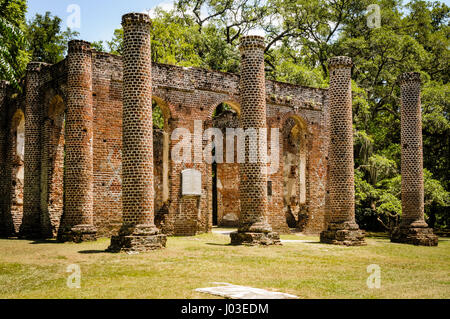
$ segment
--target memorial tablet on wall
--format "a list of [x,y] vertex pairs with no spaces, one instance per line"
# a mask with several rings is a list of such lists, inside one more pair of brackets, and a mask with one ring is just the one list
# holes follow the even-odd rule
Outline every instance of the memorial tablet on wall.
[[193,169],[187,169],[182,171],[182,196],[201,196],[202,194],[202,189],[201,172],[197,170]]

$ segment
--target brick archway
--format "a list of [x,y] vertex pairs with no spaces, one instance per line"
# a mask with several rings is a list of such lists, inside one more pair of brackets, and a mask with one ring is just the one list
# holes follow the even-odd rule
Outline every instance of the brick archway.
[[213,109],[212,114],[224,102],[231,107],[232,111],[224,110],[219,114],[216,113],[214,117],[211,114],[211,120],[208,126],[219,129],[222,133],[222,145],[223,155],[222,162],[211,164],[211,176],[207,176],[212,182],[211,196],[212,200],[212,209],[213,225],[228,227],[239,227],[240,208],[239,187],[240,178],[239,175],[239,165],[236,161],[237,157],[235,146],[234,151],[234,159],[233,163],[228,163],[227,148],[227,129],[231,127],[235,129],[239,127],[240,109],[240,105],[235,102],[225,101],[220,103]]
[[283,154],[281,159],[283,179],[283,209],[286,217],[286,221],[291,228],[295,228],[303,230],[311,217],[308,211],[309,195],[308,196],[309,172],[308,146],[307,141],[308,137],[307,124],[301,115],[290,112],[281,117],[280,122],[282,133]]
[[21,109],[17,109],[11,119],[9,135],[9,147],[7,151],[8,155],[7,154],[8,161],[6,166],[6,170],[9,182],[8,196],[10,200],[8,204],[9,207],[4,216],[4,223],[7,235],[14,236],[18,234],[22,222],[23,212],[23,201],[24,179],[24,164],[25,118],[24,113]]
[[41,228],[43,237],[51,238],[57,235],[59,228],[61,217],[63,213],[64,201],[61,189],[63,189],[64,171],[65,123],[66,104],[62,96],[51,90],[54,94],[46,98],[46,110],[42,125],[42,136],[41,173],[41,201],[40,205],[41,209]]
[[241,111],[241,107],[239,102],[234,98],[230,98],[226,99],[222,99],[218,100],[213,104],[211,104],[208,108],[208,116],[207,120],[212,120],[214,112],[220,104],[224,103],[228,104],[237,114],[239,118],[240,117]]

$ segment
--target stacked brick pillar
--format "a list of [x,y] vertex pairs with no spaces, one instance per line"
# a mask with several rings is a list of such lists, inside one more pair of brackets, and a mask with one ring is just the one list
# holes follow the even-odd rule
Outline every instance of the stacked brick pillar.
[[24,180],[23,203],[23,219],[20,229],[19,236],[23,238],[40,238],[40,195],[41,141],[42,106],[40,92],[40,73],[45,64],[38,62],[30,62],[27,67],[25,98],[25,141],[24,164]]
[[336,57],[329,60],[330,77],[329,100],[329,110],[330,114],[329,125],[330,142],[329,151],[329,206],[330,212],[328,228],[320,236],[321,242],[331,244],[352,246],[365,245],[364,232],[360,230],[355,221],[355,204],[353,142],[352,111],[351,71],[353,64],[351,58],[345,57]]
[[92,55],[90,44],[84,41],[74,40],[69,43],[67,62],[68,75],[67,86],[67,105],[65,129],[65,158],[64,181],[65,198],[64,211],[58,237],[59,241],[69,241],[78,242],[96,240],[96,229],[93,224],[93,113],[92,78]]
[[[280,244],[279,234],[273,232],[271,226],[267,223],[268,209],[267,180],[267,165],[256,148],[249,144],[249,139],[246,139],[245,163],[240,164],[240,198],[241,212],[238,232],[231,233],[231,245],[269,245]],[[240,84],[241,106],[241,126],[244,130],[255,129],[259,136],[259,129],[266,129],[266,92],[264,62],[264,51],[265,47],[264,38],[259,36],[246,36],[241,39],[240,49],[241,53],[241,73]],[[255,155],[258,159],[255,163],[251,163],[250,158]]]
[[150,33],[151,19],[147,14],[137,13],[131,13],[123,16],[122,21],[124,32],[123,74],[123,132],[122,181],[123,224],[118,235],[111,238],[111,244],[108,250],[112,252],[144,252],[165,247],[166,243],[166,236],[160,233],[154,223],[154,184],[153,161],[153,128],[152,109],[151,44]]
[[438,238],[428,226],[424,219],[424,194],[423,161],[422,125],[420,91],[421,87],[420,73],[405,73],[400,76],[399,80],[401,88],[401,143],[402,147],[401,160],[402,190],[402,216],[400,226],[392,235],[392,242],[406,243],[416,245],[433,246],[438,245]]
[[7,93],[8,82],[4,81],[0,81],[0,237],[5,236],[6,232],[5,217],[8,200],[6,195],[8,194],[6,180],[6,164],[7,158],[5,148],[7,135],[6,132],[6,117],[7,107],[5,102]]

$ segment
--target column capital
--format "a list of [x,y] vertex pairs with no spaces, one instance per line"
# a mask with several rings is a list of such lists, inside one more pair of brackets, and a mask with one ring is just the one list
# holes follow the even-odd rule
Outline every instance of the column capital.
[[48,63],[41,62],[37,62],[36,61],[28,63],[27,68],[26,67],[27,72],[39,72],[45,67],[49,65]]
[[70,53],[75,52],[90,51],[91,49],[91,43],[86,41],[80,40],[71,40],[68,44],[68,52]]
[[398,81],[400,84],[401,85],[405,83],[410,82],[422,83],[421,78],[421,74],[418,72],[407,72],[402,74],[398,77]]
[[240,50],[243,51],[250,49],[258,48],[264,50],[266,47],[265,42],[265,38],[261,36],[251,35],[253,36],[245,36],[241,37],[240,42]]
[[329,68],[350,68],[353,66],[353,62],[351,58],[346,56],[338,56],[336,57],[330,58],[328,61]]
[[149,26],[153,23],[149,15],[145,13],[129,13],[122,16],[122,26],[129,25],[144,24],[148,24]]

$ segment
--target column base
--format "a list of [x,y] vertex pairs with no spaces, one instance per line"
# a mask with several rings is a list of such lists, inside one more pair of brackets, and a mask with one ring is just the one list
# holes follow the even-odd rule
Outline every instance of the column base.
[[350,223],[346,222],[344,223],[333,223],[329,224],[328,229],[320,234],[320,242],[328,244],[350,246],[363,246],[367,245],[367,244],[364,238],[366,233],[358,228],[360,227],[355,223]]
[[413,227],[399,227],[392,233],[391,238],[391,242],[396,243],[401,243],[419,246],[438,246],[438,237],[433,233],[433,229],[428,227],[421,228]]
[[139,227],[139,226],[134,228],[122,228],[117,236],[112,236],[110,245],[107,250],[107,252],[116,253],[124,252],[129,253],[143,253],[155,250],[166,248],[167,236],[161,233],[160,230],[155,227],[146,227],[148,226]]
[[17,236],[20,239],[31,240],[40,239],[42,238],[41,233],[40,227],[40,223],[34,222],[32,223],[22,223],[22,224],[19,229]]
[[61,242],[70,242],[79,243],[93,241],[97,240],[96,233],[97,235],[97,229],[92,225],[77,225],[59,234],[57,239]]
[[[16,236],[20,239],[29,240],[33,240],[42,239],[41,233],[40,232],[30,231],[20,231],[18,235]],[[13,237],[15,236],[11,236],[9,237]]]
[[234,232],[230,234],[231,240],[231,245],[238,245],[255,246],[260,245],[264,246],[277,245],[281,245],[281,242],[279,234],[274,232],[262,233],[264,232]]

